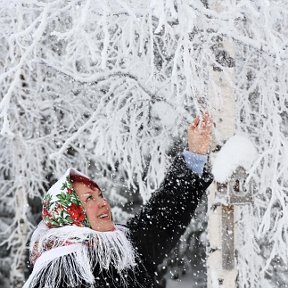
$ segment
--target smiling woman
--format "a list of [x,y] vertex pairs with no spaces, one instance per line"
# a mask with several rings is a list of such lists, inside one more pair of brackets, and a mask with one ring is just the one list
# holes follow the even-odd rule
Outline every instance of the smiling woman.
[[80,200],[83,207],[86,212],[87,217],[92,229],[98,231],[104,232],[111,231],[115,231],[115,226],[113,222],[112,217],[111,208],[109,203],[106,198],[105,199],[101,190],[97,184],[93,181],[85,177],[78,175],[70,175],[70,179],[75,190]]
[[[24,286],[25,288],[38,287],[52,288],[59,287],[78,287],[79,281],[85,283],[93,283],[95,280],[91,270],[96,264],[100,271],[107,270],[107,268],[113,266],[122,284],[125,282],[124,273],[125,269],[133,269],[136,265],[136,259],[134,249],[126,236],[127,232],[126,228],[118,225],[114,225],[112,218],[111,208],[108,202],[104,197],[101,190],[97,184],[85,175],[73,168],[69,168],[65,173],[47,192],[43,200],[42,220],[32,235],[30,246],[31,256],[31,261],[34,265],[33,271]],[[94,265],[90,266],[93,258]],[[62,275],[59,271],[63,272],[65,276]]]
[[30,250],[31,254],[31,260],[34,265],[33,271],[23,288],[56,288],[81,287],[148,288],[155,288],[159,287],[155,278],[157,267],[176,244],[190,222],[201,196],[212,181],[212,175],[204,169],[211,140],[211,119],[207,113],[201,121],[198,116],[188,128],[188,143],[189,151],[185,151],[176,157],[158,190],[154,192],[147,204],[133,217],[129,220],[126,226],[113,224],[111,208],[98,185],[87,176],[70,167],[66,172],[48,191],[43,200],[42,220],[31,238]]

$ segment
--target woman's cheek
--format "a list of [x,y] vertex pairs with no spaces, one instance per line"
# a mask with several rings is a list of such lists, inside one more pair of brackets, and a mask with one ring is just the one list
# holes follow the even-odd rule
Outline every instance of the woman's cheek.
[[97,209],[98,211],[97,205],[93,205],[92,202],[90,205],[89,203],[86,207],[86,211],[88,218],[93,219],[97,218]]

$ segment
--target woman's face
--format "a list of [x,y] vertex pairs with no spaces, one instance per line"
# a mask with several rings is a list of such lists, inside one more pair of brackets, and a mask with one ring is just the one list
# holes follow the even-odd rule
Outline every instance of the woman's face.
[[107,200],[103,197],[102,192],[98,188],[90,186],[80,182],[74,182],[73,186],[86,212],[87,217],[92,228],[94,230],[102,232],[112,231],[116,229],[115,228],[112,218],[111,208]]

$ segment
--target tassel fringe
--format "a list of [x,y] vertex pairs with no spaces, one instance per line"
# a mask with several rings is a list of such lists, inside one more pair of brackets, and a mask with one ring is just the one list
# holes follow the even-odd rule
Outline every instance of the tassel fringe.
[[95,279],[93,272],[95,265],[99,265],[100,271],[104,270],[108,271],[112,265],[117,271],[124,285],[127,280],[125,276],[125,272],[128,268],[133,270],[136,265],[136,254],[132,245],[127,237],[129,230],[122,226],[118,225],[116,230],[111,232],[99,232],[85,227],[67,226],[49,229],[42,221],[31,237],[30,252],[40,255],[36,260],[33,271],[23,287],[24,288],[32,288],[36,286],[48,288],[58,288],[65,277],[68,287],[74,287],[84,282],[91,286],[95,285]]

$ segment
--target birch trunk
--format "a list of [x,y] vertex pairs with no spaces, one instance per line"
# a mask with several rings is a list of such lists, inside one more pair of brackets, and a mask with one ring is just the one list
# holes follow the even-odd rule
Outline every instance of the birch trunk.
[[[238,272],[234,261],[234,268],[228,270],[223,268],[225,260],[223,257],[223,241],[225,237],[223,230],[226,223],[229,227],[232,223],[231,231],[234,235],[229,245],[232,247],[225,247],[231,249],[234,257],[234,241],[237,231],[235,224],[236,207],[233,205],[230,206],[218,205],[216,197],[217,190],[216,183],[213,183],[210,187],[208,198],[208,234],[209,244],[207,250],[207,284],[208,288],[214,288],[218,287],[225,288],[236,288],[236,280]],[[235,99],[232,87],[231,86],[234,71],[228,67],[227,71],[220,69],[211,69],[209,77],[211,82],[217,83],[221,95],[215,96],[211,86],[208,87],[209,99],[221,99],[221,101],[214,100],[212,107],[215,107],[212,113],[213,119],[216,126],[216,142],[222,146],[225,140],[229,139],[234,134],[235,128]],[[222,11],[221,1],[217,0],[213,0],[209,2],[209,8],[218,11]],[[233,46],[229,41],[225,40],[223,42],[223,49],[233,56]],[[217,152],[212,154],[211,157],[212,164]],[[228,78],[224,76],[224,72],[228,73]],[[226,214],[229,209],[230,214]]]

